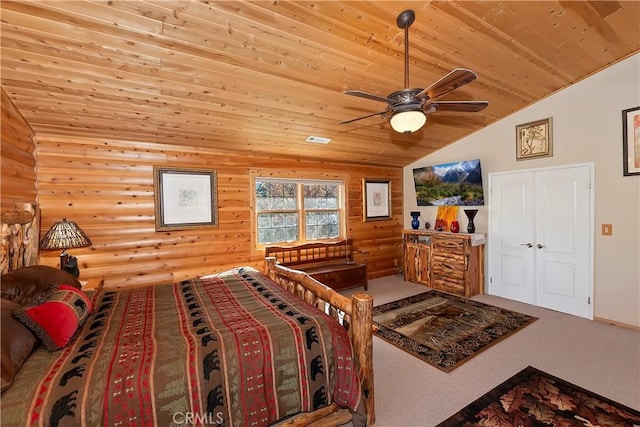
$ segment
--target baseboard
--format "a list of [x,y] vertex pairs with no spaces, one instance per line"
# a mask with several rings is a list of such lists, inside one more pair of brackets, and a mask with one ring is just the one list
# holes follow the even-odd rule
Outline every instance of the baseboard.
[[640,332],[640,326],[630,324],[622,322],[612,320],[600,317],[594,316],[593,320],[601,323],[605,323],[624,328],[633,330],[638,331]]

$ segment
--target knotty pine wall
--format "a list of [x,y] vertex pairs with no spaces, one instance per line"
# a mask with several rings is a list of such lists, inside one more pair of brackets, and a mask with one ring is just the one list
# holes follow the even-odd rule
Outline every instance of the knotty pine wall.
[[[369,252],[368,263],[370,278],[394,274],[398,271],[396,264],[401,258],[401,236],[403,223],[402,168],[372,167],[353,164],[333,164],[287,157],[240,156],[205,150],[146,143],[89,139],[83,140],[38,135],[36,143],[38,191],[41,213],[41,235],[45,233],[53,223],[65,217],[78,223],[92,241],[92,247],[75,249],[68,251],[78,258],[82,280],[88,281],[92,288],[104,280],[106,286],[124,287],[169,282],[173,272],[186,270],[194,275],[222,271],[236,266],[249,265],[262,269],[264,253],[253,251],[251,246],[250,171],[261,170],[265,173],[286,172],[288,176],[342,178],[347,184],[348,236],[353,239],[355,247]],[[218,179],[219,227],[169,232],[155,232],[153,172],[153,165],[173,167],[217,168]],[[392,220],[362,222],[362,177],[390,179],[392,192]],[[41,263],[58,266],[58,252],[41,252]]]

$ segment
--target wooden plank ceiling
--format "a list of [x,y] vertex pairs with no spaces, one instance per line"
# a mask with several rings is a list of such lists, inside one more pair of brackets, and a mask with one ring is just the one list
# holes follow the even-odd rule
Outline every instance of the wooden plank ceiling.
[[[444,146],[640,50],[640,1],[386,1],[139,1],[2,1],[2,86],[37,134],[105,138],[213,148],[253,155],[288,154],[304,158],[402,167]],[[344,89],[359,89],[385,96],[404,87],[404,31],[396,25],[396,16],[405,9],[414,9],[417,21],[410,27],[410,82],[412,87],[426,87],[458,66],[477,71],[479,79],[448,94],[443,100],[488,100],[490,107],[479,113],[434,113],[421,131],[409,136],[393,132],[387,120],[378,116],[346,125],[338,122],[385,109],[384,103],[343,95]],[[333,138],[328,146],[304,142],[309,135]]]

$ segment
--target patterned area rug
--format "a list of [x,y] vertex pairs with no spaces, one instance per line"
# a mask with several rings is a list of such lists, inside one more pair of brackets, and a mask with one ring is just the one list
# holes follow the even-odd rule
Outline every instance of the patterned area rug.
[[375,334],[381,338],[447,373],[492,345],[537,320],[537,318],[475,301],[432,290],[427,292],[375,307],[373,311],[373,320],[377,327]]
[[579,387],[568,382],[529,366],[475,401],[448,419],[438,425],[438,427],[487,426],[620,426],[640,426],[640,412]]

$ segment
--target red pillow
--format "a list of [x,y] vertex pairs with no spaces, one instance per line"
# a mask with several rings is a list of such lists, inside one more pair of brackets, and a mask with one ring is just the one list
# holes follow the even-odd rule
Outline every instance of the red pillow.
[[44,303],[31,307],[18,309],[13,315],[37,336],[48,350],[53,351],[58,350],[66,346],[71,342],[79,328],[84,322],[91,311],[91,301],[81,290],[69,285],[59,285],[57,290]]

